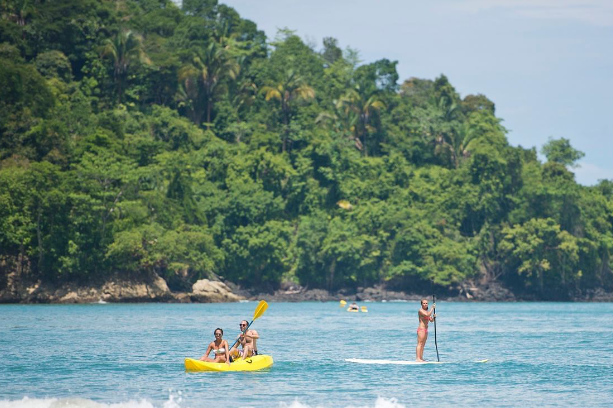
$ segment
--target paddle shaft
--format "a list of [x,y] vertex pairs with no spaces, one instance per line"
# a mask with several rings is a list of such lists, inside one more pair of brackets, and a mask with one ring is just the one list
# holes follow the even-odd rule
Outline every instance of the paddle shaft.
[[[434,329],[435,341],[435,345],[437,357],[437,362],[440,362],[439,354],[438,350],[437,341],[436,320],[436,317],[434,317]],[[435,305],[436,301],[435,295],[433,295],[433,296],[433,302]],[[436,310],[434,306],[433,309],[433,315],[436,315]]]

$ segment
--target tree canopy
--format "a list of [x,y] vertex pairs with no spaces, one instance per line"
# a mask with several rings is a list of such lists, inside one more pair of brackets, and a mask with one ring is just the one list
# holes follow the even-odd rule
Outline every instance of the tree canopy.
[[613,189],[609,180],[591,188],[578,185],[571,170],[583,155],[564,138],[552,139],[541,149],[548,162],[539,161],[535,148],[511,147],[493,102],[482,94],[461,96],[444,74],[434,79],[411,78],[400,81],[394,60],[360,63],[357,52],[326,36],[321,46],[306,43],[287,28],[271,41],[252,22],[215,0],[184,0],[181,8],[169,0],[66,0],[61,2],[5,0],[0,6],[0,262],[47,280],[92,280],[116,272],[136,274],[154,272],[165,278],[172,289],[181,290],[203,277],[228,279],[245,287],[272,290],[285,280],[332,290],[384,283],[397,289],[430,288],[452,289],[465,282],[498,279],[512,288],[544,298],[564,298],[573,293],[613,287]]

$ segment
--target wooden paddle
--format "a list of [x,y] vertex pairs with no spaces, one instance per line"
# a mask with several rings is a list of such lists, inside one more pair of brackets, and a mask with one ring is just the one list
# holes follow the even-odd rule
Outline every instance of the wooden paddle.
[[[261,300],[255,310],[253,318],[251,322],[250,322],[242,333],[245,334],[255,320],[262,316],[267,309],[268,307],[267,301]],[[234,348],[239,342],[238,338],[230,349]]]
[[[435,316],[434,318],[434,329],[435,341],[435,345],[437,356],[437,362],[440,362],[439,354],[438,349],[437,343],[436,318]],[[436,314],[436,310],[433,304],[433,313],[434,317]],[[436,302],[435,295],[433,295],[433,303],[434,305]]]

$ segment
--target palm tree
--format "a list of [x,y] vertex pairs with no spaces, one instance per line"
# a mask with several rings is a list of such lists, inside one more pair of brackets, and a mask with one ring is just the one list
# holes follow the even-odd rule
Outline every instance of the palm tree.
[[1,16],[16,23],[22,27],[26,26],[29,22],[30,18],[39,14],[36,7],[35,1],[31,0],[22,0],[14,2],[7,2],[0,6],[0,12]]
[[314,99],[315,95],[314,89],[305,83],[303,79],[293,70],[289,70],[285,72],[285,76],[282,81],[274,86],[268,86],[262,87],[260,92],[265,95],[265,100],[269,101],[273,99],[279,101],[281,106],[281,110],[284,129],[283,136],[283,153],[287,148],[287,140],[289,136],[289,126],[291,118],[292,108],[295,101]]
[[369,96],[362,92],[358,85],[355,88],[348,91],[341,99],[341,103],[345,108],[353,112],[357,118],[357,122],[354,127],[354,132],[355,138],[361,146],[355,145],[363,151],[365,156],[368,156],[366,141],[367,134],[375,130],[370,124],[371,120],[375,113],[386,107],[385,103],[376,95]]
[[117,91],[118,101],[121,102],[130,67],[138,63],[151,64],[150,60],[144,51],[142,41],[142,36],[134,33],[130,30],[123,30],[111,39],[106,39],[102,51],[101,56],[110,58],[113,63],[113,75],[117,85]]
[[332,129],[333,131],[354,142],[357,149],[361,151],[363,146],[361,140],[356,137],[356,126],[358,122],[358,115],[347,107],[343,100],[333,100],[333,111],[322,111],[315,120],[315,124],[320,124]]
[[182,105],[187,107],[189,119],[200,126],[202,117],[206,113],[206,123],[211,123],[213,109],[216,98],[226,90],[224,79],[235,80],[240,72],[240,65],[229,53],[229,45],[223,46],[218,42],[211,42],[200,55],[195,55],[191,62],[181,68],[178,75],[180,83],[179,99]]

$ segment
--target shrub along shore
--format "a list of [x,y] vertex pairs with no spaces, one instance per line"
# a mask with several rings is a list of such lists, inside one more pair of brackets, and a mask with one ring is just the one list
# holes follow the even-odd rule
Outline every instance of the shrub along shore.
[[493,101],[480,94],[459,95],[445,74],[433,79],[399,78],[394,60],[360,61],[359,52],[328,36],[321,45],[307,43],[286,28],[271,40],[254,24],[217,0],[183,0],[181,8],[168,0],[68,0],[48,2],[5,0],[0,7],[0,298],[4,302],[55,302],[63,299],[127,301],[145,300],[137,286],[150,295],[160,289],[160,301],[206,301],[193,290],[198,281],[225,282],[246,299],[262,293],[281,299],[336,298],[340,295],[361,297],[381,291],[407,297],[434,292],[455,299],[498,300],[600,300],[613,291],[613,182],[605,180],[590,188],[576,183],[572,169],[583,155],[559,135],[540,148],[546,162],[537,157],[537,147],[510,146]]

